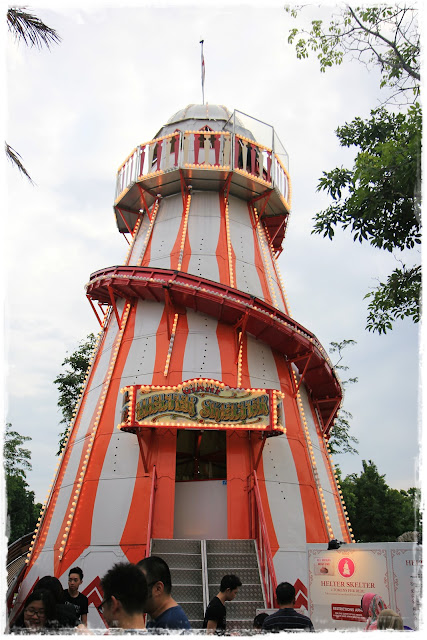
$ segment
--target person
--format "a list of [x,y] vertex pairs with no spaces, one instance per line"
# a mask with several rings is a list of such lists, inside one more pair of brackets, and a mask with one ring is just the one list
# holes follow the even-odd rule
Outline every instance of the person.
[[262,627],[262,631],[267,632],[276,632],[284,630],[302,630],[314,632],[314,628],[310,618],[300,613],[295,610],[296,594],[294,586],[287,582],[281,582],[276,589],[276,597],[279,605],[279,609],[264,620]]
[[117,628],[135,631],[145,629],[145,605],[148,595],[148,588],[145,576],[135,564],[123,562],[114,564],[112,568],[101,578],[101,585],[103,592],[103,602],[97,607],[98,611],[104,618],[110,628]]
[[379,613],[387,607],[383,599],[378,594],[372,593],[366,593],[361,600],[361,605],[363,616],[368,620],[364,631],[372,631],[377,629],[377,620]]
[[191,628],[187,617],[181,606],[175,601],[171,595],[172,586],[170,569],[166,562],[161,558],[157,556],[150,556],[139,561],[137,565],[144,575],[148,584],[148,596],[145,605],[145,611],[149,614],[150,618],[147,624],[147,629],[183,629],[188,630]]
[[37,582],[37,589],[45,589],[51,592],[55,600],[56,618],[61,628],[73,628],[77,626],[78,622],[76,611],[73,605],[64,602],[64,591],[58,578],[51,576],[44,576]]
[[25,602],[23,611],[18,617],[16,621],[10,629],[11,633],[20,633],[22,631],[35,633],[40,632],[44,629],[55,629],[59,626],[56,620],[55,601],[51,592],[45,589],[35,589],[28,597]]
[[384,609],[378,614],[377,627],[378,630],[390,629],[399,630],[404,630],[403,620],[401,616],[392,609]]
[[68,577],[68,589],[64,589],[64,602],[74,606],[78,620],[82,624],[86,626],[87,624],[88,602],[88,598],[83,594],[79,592],[79,588],[83,580],[83,572],[81,568],[76,566],[70,569]]
[[226,609],[224,604],[225,602],[234,600],[242,584],[240,580],[237,576],[230,574],[223,576],[220,585],[220,590],[216,596],[211,600],[206,610],[204,618],[203,627],[205,629],[209,632],[217,632],[224,633],[226,629]]
[[260,631],[262,629],[262,625],[264,621],[268,616],[269,615],[265,612],[261,612],[254,617],[253,624],[253,629],[256,630]]

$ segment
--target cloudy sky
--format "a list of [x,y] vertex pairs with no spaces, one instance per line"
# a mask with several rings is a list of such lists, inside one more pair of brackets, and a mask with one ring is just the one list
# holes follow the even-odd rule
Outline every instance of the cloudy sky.
[[[126,2],[126,9],[109,2],[70,2],[67,10],[48,3],[31,4],[29,8],[59,33],[63,41],[49,51],[29,49],[5,36],[7,100],[6,139],[21,155],[35,183],[34,187],[13,168],[6,166],[7,205],[3,212],[3,231],[6,367],[4,371],[7,419],[19,433],[30,436],[33,468],[28,480],[38,499],[43,502],[55,470],[60,416],[54,379],[61,371],[61,362],[89,332],[97,332],[99,327],[85,295],[84,286],[95,269],[123,263],[128,245],[116,229],[113,208],[116,169],[136,145],[150,139],[174,112],[190,103],[201,103],[200,42],[203,38],[206,68],[205,101],[240,110],[273,125],[289,155],[293,192],[292,215],[279,264],[293,317],[313,332],[327,349],[330,342],[353,338],[358,344],[347,349],[345,361],[360,382],[347,390],[344,407],[353,414],[352,432],[359,440],[359,455],[335,457],[345,474],[362,471],[362,459],[372,459],[391,487],[406,489],[416,484],[416,467],[419,450],[419,328],[408,321],[399,322],[392,332],[382,337],[365,331],[366,305],[364,295],[398,265],[396,256],[353,242],[349,233],[338,231],[333,242],[310,234],[313,215],[329,204],[326,196],[315,191],[321,171],[351,164],[353,153],[340,148],[333,130],[357,116],[364,117],[386,97],[380,94],[378,73],[351,61],[321,74],[315,58],[299,62],[286,36],[296,22],[283,10],[283,2],[173,2]],[[332,11],[323,8],[325,18]]]

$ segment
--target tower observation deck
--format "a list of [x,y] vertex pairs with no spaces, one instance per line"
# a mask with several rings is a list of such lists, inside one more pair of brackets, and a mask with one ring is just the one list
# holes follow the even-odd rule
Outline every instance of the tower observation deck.
[[[285,235],[291,206],[291,186],[286,152],[272,126],[219,105],[190,105],[175,114],[151,140],[136,147],[118,169],[114,205],[118,230],[131,239],[123,265],[103,267],[90,275],[85,293],[102,327],[55,475],[36,530],[25,568],[13,588],[21,584],[11,618],[21,611],[24,600],[42,575],[55,575],[66,585],[69,568],[80,565],[85,575],[84,592],[90,600],[89,621],[94,627],[104,624],[96,608],[101,601],[100,579],[118,559],[136,562],[156,549],[168,550],[167,541],[180,541],[175,548],[186,549],[190,540],[204,553],[202,578],[187,556],[177,558],[171,580],[183,590],[193,571],[201,601],[180,600],[194,627],[201,625],[209,591],[221,567],[213,540],[220,541],[230,550],[224,572],[250,576],[242,554],[232,555],[232,541],[242,541],[241,549],[256,548],[264,605],[273,606],[276,581],[290,581],[297,587],[297,606],[307,606],[306,545],[335,539],[351,542],[353,538],[326,442],[342,399],[342,389],[329,358],[316,336],[290,316],[277,261]],[[245,602],[230,603],[235,609],[234,621],[240,628],[255,616],[251,609],[239,623],[238,612],[248,608],[255,585],[247,585]]]

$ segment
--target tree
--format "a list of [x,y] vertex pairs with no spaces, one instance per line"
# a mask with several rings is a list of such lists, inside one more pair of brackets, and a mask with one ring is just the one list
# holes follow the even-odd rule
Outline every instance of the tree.
[[341,487],[356,541],[361,542],[386,542],[395,541],[399,536],[408,531],[420,531],[419,491],[413,487],[407,491],[391,489],[386,483],[384,475],[380,475],[376,466],[371,460],[367,461],[362,460],[363,469],[360,475],[351,474],[341,481]]
[[[353,444],[358,444],[358,440],[350,434],[350,420],[354,418],[351,413],[341,407],[331,430],[328,442],[331,453],[336,454],[344,453],[357,454],[357,449],[354,448]],[[345,339],[340,342],[330,342],[329,352],[338,354],[339,358],[334,365],[334,369],[341,371],[348,371],[349,367],[341,363],[343,358],[343,351],[347,346],[351,346],[357,344],[354,340],[347,340]],[[358,380],[357,376],[346,380],[341,380],[341,384],[344,388],[349,384],[355,384]]]
[[[370,119],[357,118],[336,130],[341,146],[356,148],[357,154],[352,169],[338,167],[323,174],[319,181],[318,191],[326,191],[333,201],[329,207],[315,215],[313,233],[320,234],[332,240],[337,226],[351,231],[354,240],[367,241],[373,246],[391,252],[408,250],[413,253],[420,241],[420,184],[422,115],[420,106],[416,100],[420,91],[420,41],[417,25],[417,12],[413,8],[382,6],[366,8],[344,6],[325,28],[322,20],[313,20],[309,30],[291,29],[288,40],[295,43],[298,58],[308,57],[310,50],[316,52],[322,71],[335,64],[340,64],[345,56],[354,57],[369,66],[378,64],[381,74],[381,87],[387,87],[395,92],[392,98],[405,95],[408,102],[416,101],[405,112],[393,113],[383,107],[372,110]],[[402,266],[393,270],[387,279],[365,295],[369,301],[366,329],[382,334],[390,330],[397,319],[410,318],[416,323],[420,316],[421,268],[417,254],[408,265],[398,258]],[[301,8],[288,9],[292,16],[298,17]]]
[[[338,128],[336,133],[342,146],[359,148],[351,171],[342,167],[324,173],[319,182],[318,191],[325,190],[334,201],[327,209],[315,214],[313,232],[333,239],[336,225],[351,230],[354,239],[391,252],[396,251],[412,250],[421,243],[419,187],[419,169],[421,161],[421,107],[417,104],[411,106],[406,114],[392,114],[383,108],[371,111],[371,120],[354,119],[351,123]],[[381,334],[386,332],[397,318],[411,317],[414,322],[419,322],[420,308],[421,269],[419,265],[406,266],[403,262],[401,268],[396,268],[387,279],[364,297],[371,299],[368,309],[367,329]]]
[[[61,39],[55,30],[48,26],[35,15],[27,12],[25,7],[10,7],[7,12],[7,19],[8,29],[18,42],[23,41],[25,45],[41,49],[45,45],[49,50],[52,43],[59,43]],[[32,183],[33,181],[24,166],[20,154],[16,151],[6,142],[5,145],[6,156]]]
[[59,394],[58,406],[60,406],[63,418],[59,423],[67,425],[63,432],[59,434],[60,438],[57,455],[59,456],[63,446],[68,436],[68,426],[73,417],[73,412],[77,403],[89,364],[91,355],[96,341],[96,336],[91,332],[86,339],[81,341],[78,348],[69,356],[66,357],[62,363],[62,367],[66,367],[64,373],[60,373],[54,381],[58,388]]
[[[288,42],[295,43],[297,58],[307,58],[310,50],[316,53],[322,72],[334,65],[340,65],[345,57],[358,60],[369,68],[378,67],[381,74],[380,87],[390,87],[394,92],[389,100],[402,97],[407,101],[417,100],[420,89],[420,38],[417,21],[418,13],[415,8],[381,5],[370,7],[351,7],[344,4],[331,18],[329,24],[325,26],[323,20],[312,20],[310,30],[294,28],[289,31]],[[302,6],[284,7],[289,14],[295,18],[299,16]]]
[[11,542],[34,530],[42,504],[34,504],[34,492],[30,491],[26,478],[26,472],[31,470],[31,452],[22,446],[27,441],[32,439],[27,436],[23,436],[16,431],[12,430],[12,425],[7,422],[4,445],[4,463],[6,478],[7,508],[8,518],[7,535]]

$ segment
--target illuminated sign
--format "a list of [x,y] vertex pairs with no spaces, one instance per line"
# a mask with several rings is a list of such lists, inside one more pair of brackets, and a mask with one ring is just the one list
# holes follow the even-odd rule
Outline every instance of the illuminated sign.
[[125,387],[121,390],[123,398],[121,421],[117,428],[134,432],[136,427],[170,427],[208,429],[229,428],[251,429],[284,432],[283,395],[280,391],[269,389],[251,389],[231,388],[218,381],[210,379],[193,379],[176,386],[158,386],[134,385]]

